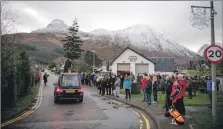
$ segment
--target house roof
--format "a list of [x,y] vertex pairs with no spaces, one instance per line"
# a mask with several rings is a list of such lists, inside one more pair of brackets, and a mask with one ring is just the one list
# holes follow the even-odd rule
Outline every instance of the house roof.
[[173,72],[174,70],[174,58],[170,57],[150,57],[148,58],[152,60],[156,63],[155,67],[155,71],[162,72]]
[[115,59],[110,62],[110,64],[111,66],[113,62],[121,55],[127,50],[129,49],[130,50],[134,52],[143,57],[154,64],[157,64],[155,62],[149,59],[145,56],[134,50],[129,47],[126,47]]

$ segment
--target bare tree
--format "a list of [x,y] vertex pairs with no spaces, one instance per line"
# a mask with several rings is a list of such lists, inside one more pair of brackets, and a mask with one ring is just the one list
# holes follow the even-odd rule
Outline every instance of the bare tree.
[[16,28],[18,15],[16,14],[18,13],[7,10],[3,8],[4,9],[0,11],[2,12],[1,15],[1,33],[2,35],[11,33],[13,30],[14,29]]
[[15,34],[11,35],[7,35],[14,32],[15,32],[16,26],[18,22],[17,23],[18,16],[16,12],[13,12],[4,8],[4,4],[6,4],[5,2],[1,2],[1,38],[0,40],[2,45],[7,44],[13,43],[15,40],[16,36]]

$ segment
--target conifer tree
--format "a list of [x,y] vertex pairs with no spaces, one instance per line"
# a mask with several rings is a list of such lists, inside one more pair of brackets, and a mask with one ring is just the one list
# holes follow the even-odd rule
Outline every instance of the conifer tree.
[[[65,43],[63,45],[64,53],[64,57],[68,58],[67,59],[67,60],[71,60],[72,61],[72,65],[74,65],[74,60],[78,59],[81,55],[81,54],[83,51],[81,48],[81,47],[83,44],[83,42],[78,35],[79,27],[77,20],[76,18],[73,22],[72,26],[68,29],[69,31],[68,36],[67,34],[64,40],[61,40]],[[70,66],[68,65],[64,64],[66,65],[64,66]],[[67,69],[66,67],[65,69]]]

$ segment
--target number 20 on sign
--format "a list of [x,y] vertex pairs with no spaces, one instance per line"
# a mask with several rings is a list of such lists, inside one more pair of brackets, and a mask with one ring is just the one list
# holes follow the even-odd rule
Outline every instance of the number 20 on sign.
[[205,49],[204,55],[206,59],[212,63],[216,64],[222,61],[223,59],[223,48],[221,46],[217,45],[211,45]]

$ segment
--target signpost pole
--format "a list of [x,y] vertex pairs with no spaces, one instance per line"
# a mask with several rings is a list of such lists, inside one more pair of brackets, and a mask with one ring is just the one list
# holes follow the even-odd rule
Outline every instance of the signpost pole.
[[[216,115],[216,105],[217,97],[216,93],[217,95],[216,86],[216,64],[212,63],[211,66],[212,82],[212,116],[215,117]],[[213,1],[210,1],[210,11],[211,15],[210,13],[211,17],[211,44],[214,45],[215,43],[215,38],[214,23],[214,17],[215,13],[214,8]]]

